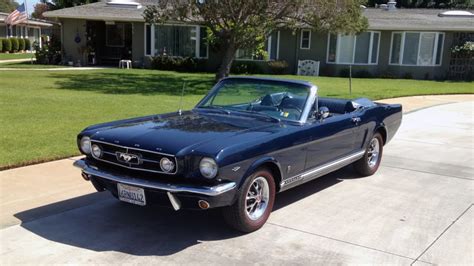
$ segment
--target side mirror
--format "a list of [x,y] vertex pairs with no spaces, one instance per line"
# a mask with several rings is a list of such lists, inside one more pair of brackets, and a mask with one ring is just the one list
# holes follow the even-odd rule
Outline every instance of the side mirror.
[[329,109],[327,107],[323,106],[321,107],[320,107],[318,111],[318,116],[320,120],[325,119],[329,116],[330,112],[329,114]]

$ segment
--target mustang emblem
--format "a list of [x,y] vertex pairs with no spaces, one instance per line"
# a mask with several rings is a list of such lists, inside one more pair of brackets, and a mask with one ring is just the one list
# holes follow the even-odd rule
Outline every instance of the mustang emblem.
[[116,152],[116,156],[117,160],[124,163],[135,164],[141,164],[141,160],[139,155],[126,153],[118,152]]

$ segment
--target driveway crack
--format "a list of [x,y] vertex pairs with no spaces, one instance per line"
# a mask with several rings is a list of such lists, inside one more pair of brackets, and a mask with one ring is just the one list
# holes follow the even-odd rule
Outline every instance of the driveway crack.
[[[439,240],[457,221],[468,211],[474,204],[471,204],[453,221],[442,231],[430,245],[424,250],[423,251],[410,265],[412,265],[418,261],[420,261],[422,260],[418,260]],[[425,262],[425,261],[421,261],[423,262]]]

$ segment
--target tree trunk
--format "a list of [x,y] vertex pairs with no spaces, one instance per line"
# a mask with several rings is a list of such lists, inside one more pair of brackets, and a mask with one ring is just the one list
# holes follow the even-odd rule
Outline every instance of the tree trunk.
[[236,50],[235,46],[232,44],[227,45],[229,46],[224,47],[225,50],[222,59],[221,63],[215,78],[216,78],[216,82],[217,82],[226,77],[230,74],[230,70],[235,56]]

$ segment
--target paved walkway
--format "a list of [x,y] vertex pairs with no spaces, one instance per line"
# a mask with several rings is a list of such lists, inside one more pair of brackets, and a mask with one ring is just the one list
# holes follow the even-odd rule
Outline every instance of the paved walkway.
[[38,71],[75,71],[92,70],[105,69],[105,67],[66,67],[46,68],[1,68],[0,66],[0,70],[17,71],[33,71],[31,70]]
[[474,171],[472,164],[474,160],[474,102],[471,96],[421,96],[417,99],[394,99],[405,104],[406,109],[426,108],[405,114],[402,126],[393,141],[385,147],[384,158],[378,173],[368,178],[358,178],[349,167],[278,195],[275,208],[267,225],[255,233],[243,235],[231,231],[224,225],[218,212],[176,212],[166,209],[144,208],[121,204],[107,193],[95,193],[90,183],[83,181],[78,170],[72,167],[73,158],[9,170],[0,172],[0,259],[3,265],[20,264],[85,264],[90,263],[157,264],[161,263],[186,264],[245,264],[250,263],[273,264],[411,264],[474,264],[473,251],[474,191],[473,187]]
[[5,63],[18,63],[25,62],[36,61],[36,59],[34,58],[26,58],[22,59],[14,59],[0,60],[0,64]]

